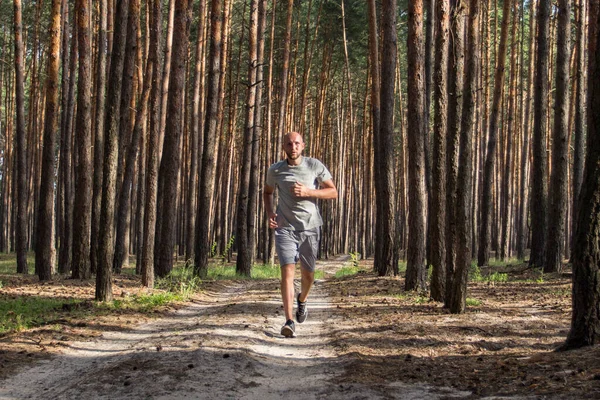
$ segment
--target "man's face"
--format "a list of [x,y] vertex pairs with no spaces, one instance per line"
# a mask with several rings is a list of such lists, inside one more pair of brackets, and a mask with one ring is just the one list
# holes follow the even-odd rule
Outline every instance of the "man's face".
[[284,137],[283,147],[288,159],[293,160],[298,159],[301,155],[305,145],[302,138],[299,134],[289,134]]

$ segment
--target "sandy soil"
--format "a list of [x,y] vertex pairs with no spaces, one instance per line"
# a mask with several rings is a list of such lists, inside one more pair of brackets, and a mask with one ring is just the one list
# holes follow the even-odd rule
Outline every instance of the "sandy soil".
[[[193,302],[158,319],[141,322],[128,315],[99,332],[90,330],[90,323],[65,329],[64,336],[15,335],[0,342],[0,355],[21,354],[21,360],[31,354],[29,363],[13,363],[20,372],[0,374],[0,399],[120,399],[129,398],[168,399],[191,398],[224,399],[431,399],[462,398],[600,398],[600,356],[598,348],[562,353],[551,351],[564,339],[568,325],[570,296],[565,295],[568,281],[564,276],[536,284],[474,284],[470,295],[482,301],[461,316],[449,315],[440,305],[414,293],[403,293],[403,279],[377,277],[370,273],[338,279],[327,278],[316,283],[310,299],[308,321],[297,325],[297,336],[287,339],[278,334],[283,320],[277,280],[212,282]],[[23,353],[5,350],[37,340],[38,352],[26,347]],[[319,265],[329,273],[344,264],[343,259]]]

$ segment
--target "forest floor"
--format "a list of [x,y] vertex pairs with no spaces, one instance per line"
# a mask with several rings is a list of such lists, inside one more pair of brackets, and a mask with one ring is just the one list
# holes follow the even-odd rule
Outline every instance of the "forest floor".
[[[197,398],[222,399],[356,399],[537,398],[560,399],[600,398],[600,349],[596,347],[560,353],[553,351],[567,336],[570,318],[570,278],[567,274],[543,277],[521,265],[501,267],[501,271],[483,270],[477,280],[470,283],[468,312],[452,316],[438,303],[429,300],[427,296],[404,292],[404,279],[393,277],[380,278],[373,274],[368,260],[361,262],[363,273],[334,279],[333,272],[351,261],[339,260],[319,263],[326,277],[317,281],[311,294],[307,322],[296,325],[296,337],[285,339],[279,334],[283,319],[278,280],[236,280],[203,282],[203,290],[185,304],[177,304],[149,313],[121,311],[89,318],[66,307],[63,316],[49,325],[0,337],[0,399],[42,398],[47,399]],[[65,279],[41,284],[33,277],[3,276],[0,296],[44,296],[87,300],[74,307],[83,308],[93,300],[94,283]],[[131,296],[141,292],[137,276],[116,276],[114,296]]]

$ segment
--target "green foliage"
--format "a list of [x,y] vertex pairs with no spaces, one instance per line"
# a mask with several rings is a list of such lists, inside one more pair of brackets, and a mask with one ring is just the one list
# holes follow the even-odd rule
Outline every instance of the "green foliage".
[[471,263],[471,267],[469,270],[469,280],[476,282],[480,282],[483,280],[479,266],[475,263]]
[[407,262],[404,260],[400,260],[398,264],[398,269],[401,274],[406,272],[407,266]]
[[217,243],[216,241],[212,243],[211,249],[209,255],[210,258],[216,257],[215,256],[217,252]]
[[495,272],[486,277],[486,281],[489,282],[507,282],[508,280],[508,274],[505,273]]
[[53,320],[57,319],[64,309],[69,309],[81,301],[72,299],[51,298],[22,296],[17,298],[7,298],[0,300],[0,334],[4,334],[9,332],[20,331],[45,324]]
[[473,298],[467,298],[466,301],[466,305],[472,307],[476,307],[481,305],[481,301],[478,300]]
[[359,264],[358,264],[361,258],[361,254],[358,252],[351,252],[349,253],[351,260],[353,266],[358,268]]
[[160,293],[155,293],[131,296],[123,299],[116,299],[109,303],[98,303],[98,308],[108,310],[133,310],[143,312],[148,312],[154,309],[174,301],[182,301],[186,299],[185,295],[171,292],[158,292]]
[[469,279],[474,282],[500,283],[507,282],[508,280],[508,274],[504,273],[497,272],[497,271],[487,275],[482,275],[481,270],[477,264],[473,263],[469,271]]
[[[17,266],[16,253],[10,253],[6,254],[0,254],[0,274],[16,274]],[[35,257],[34,252],[28,252],[27,257],[27,262],[30,275],[34,273]]]
[[194,270],[192,266],[184,266],[180,268],[174,268],[168,276],[158,279],[156,285],[157,288],[166,290],[168,292],[180,295],[184,298],[187,298],[195,292],[199,290],[200,285],[202,281],[199,277],[195,275]]
[[235,241],[235,236],[232,235],[229,240],[225,247],[224,252],[223,250],[222,257],[224,259],[226,259],[228,254],[232,247]]
[[360,270],[357,266],[351,265],[353,266],[345,266],[340,269],[335,273],[335,278],[339,278],[347,276],[355,275],[360,272]]

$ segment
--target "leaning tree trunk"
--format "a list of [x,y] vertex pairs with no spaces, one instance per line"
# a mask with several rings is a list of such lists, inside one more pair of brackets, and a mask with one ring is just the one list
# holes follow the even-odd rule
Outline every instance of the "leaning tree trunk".
[[456,270],[454,274],[450,297],[450,303],[449,308],[451,313],[463,313],[466,307],[467,283],[468,273],[471,263],[471,241],[472,229],[471,225],[472,179],[473,174],[472,157],[472,152],[474,132],[475,107],[477,92],[477,81],[479,62],[479,9],[478,0],[470,0],[469,10],[467,60],[461,122],[461,131],[460,142],[456,216],[457,214],[456,231]]
[[43,142],[42,169],[36,240],[36,270],[41,281],[50,280],[54,265],[53,236],[54,195],[55,171],[54,153],[57,139],[56,128],[58,117],[58,90],[60,55],[61,7],[61,0],[52,0],[51,21],[49,29],[50,46],[49,44],[46,77],[46,100]]
[[79,58],[78,85],[78,95],[76,125],[76,141],[78,158],[75,188],[75,193],[73,215],[73,277],[77,279],[89,279],[91,275],[90,260],[90,246],[93,178],[92,174],[91,117],[91,97],[92,85],[90,28],[89,21],[91,12],[88,6],[89,2],[85,0],[76,1],[78,36]]
[[[409,1],[408,20],[408,51],[407,55],[408,71],[408,114],[409,184],[410,189],[409,196],[409,239],[407,253],[406,290],[425,289],[427,274],[425,266],[425,236],[426,224],[425,215],[426,211],[425,174],[424,166],[425,160],[423,121],[424,94],[423,69],[424,58],[422,44],[423,6],[423,0]],[[386,104],[383,97],[382,104]]]
[[548,102],[549,25],[551,6],[551,1],[539,1],[538,28],[536,75],[534,93],[533,155],[531,177],[531,236],[531,253],[529,262],[530,266],[543,267],[545,263],[545,247],[547,231],[547,153],[546,155]]
[[21,0],[14,0],[15,56],[15,73],[16,115],[16,130],[15,134],[16,138],[16,174],[17,210],[16,233],[17,273],[28,274],[27,255],[27,200],[28,196],[27,191],[27,170],[26,157],[27,149],[25,125],[24,90],[24,58],[22,24],[22,9]]
[[446,275],[445,263],[446,251],[445,231],[446,223],[446,153],[448,96],[447,89],[448,44],[449,30],[449,0],[438,0],[436,12],[436,45],[437,51],[435,56],[434,77],[434,123],[432,165],[432,180],[436,183],[432,186],[429,231],[430,254],[429,263],[432,267],[431,296],[435,301],[443,301],[445,295]]
[[570,330],[565,343],[561,348],[565,350],[598,344],[600,337],[600,310],[597,306],[600,302],[600,280],[599,267],[597,261],[600,257],[600,249],[598,245],[600,226],[600,53],[600,5],[594,1],[589,1],[589,21],[588,46],[589,52],[588,79],[588,103],[587,107],[588,139],[584,177],[579,204],[580,208],[573,248],[573,311]]
[[566,218],[567,207],[568,163],[569,145],[568,141],[569,119],[569,106],[570,28],[570,0],[559,0],[558,5],[557,50],[556,73],[556,87],[554,117],[554,130],[552,144],[552,156],[549,217],[548,232],[548,239],[546,245],[546,262],[544,266],[544,272],[562,272],[562,264],[565,242]]
[[128,6],[129,0],[121,0],[118,4],[115,19],[115,29],[113,37],[113,42],[108,89],[105,128],[103,180],[98,251],[98,268],[96,278],[96,290],[95,299],[101,301],[112,301],[112,269],[114,254],[114,221],[116,188],[117,184],[116,179],[118,154],[119,110],[123,72],[125,46],[126,42]]

